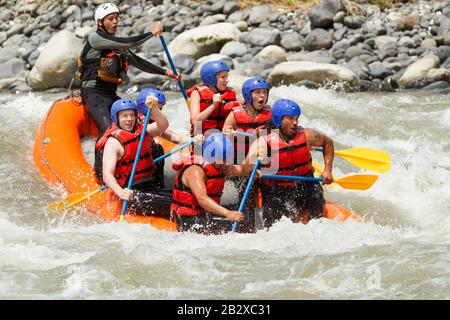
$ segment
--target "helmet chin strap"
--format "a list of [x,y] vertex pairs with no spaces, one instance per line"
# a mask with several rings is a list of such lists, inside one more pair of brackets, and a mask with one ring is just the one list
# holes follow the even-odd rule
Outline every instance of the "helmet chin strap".
[[218,89],[217,85],[216,83],[215,88],[218,92],[218,93],[222,93],[226,90],[223,91]]
[[101,21],[101,24],[98,28],[102,31],[108,34],[110,34],[107,30],[103,23],[103,18]]

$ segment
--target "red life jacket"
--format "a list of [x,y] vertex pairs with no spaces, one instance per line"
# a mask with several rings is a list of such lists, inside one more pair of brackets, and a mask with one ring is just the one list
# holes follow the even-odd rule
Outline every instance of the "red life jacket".
[[[120,142],[124,149],[124,154],[121,159],[117,162],[114,174],[114,176],[121,187],[125,187],[132,170],[139,143],[140,137],[144,126],[140,123],[137,124],[135,132],[129,132],[121,129],[113,122],[111,126],[106,130],[104,134],[99,140],[96,145],[97,150],[103,150],[107,140],[110,137],[116,138]],[[151,137],[146,134],[144,140],[135,173],[134,180],[137,181],[152,175],[155,170],[153,159],[151,155]]]
[[247,132],[248,129],[254,129],[255,132],[259,129],[268,127],[271,121],[272,113],[270,106],[264,106],[257,114],[256,118],[252,118],[246,110],[245,105],[241,104],[238,106],[233,108],[232,111],[234,115],[236,124],[236,130],[241,130]]
[[[223,92],[221,92],[223,102],[219,104],[219,107],[215,108],[208,118],[202,122],[202,134],[204,134],[206,130],[211,129],[217,129],[221,131],[225,120],[232,108],[239,104],[236,100],[236,93],[233,88],[228,88]],[[197,90],[200,96],[200,112],[204,111],[208,107],[213,103],[213,95],[215,94],[209,87],[202,85],[197,85],[186,91],[189,98],[193,91]],[[194,124],[191,124],[191,134],[196,134],[201,133],[194,129]]]
[[[272,112],[270,107],[268,106],[263,107],[257,114],[256,118],[252,118],[247,111],[244,104],[240,104],[239,106],[233,108],[232,111],[234,115],[236,126],[236,130],[245,131],[243,132],[254,134],[256,135],[260,129],[268,129],[271,122]],[[253,139],[247,137],[236,135],[234,140],[235,146],[235,151],[238,152],[245,149],[245,153],[244,158],[247,154],[250,146],[250,141],[255,141],[256,137]],[[245,147],[241,147],[243,143],[245,143]]]
[[171,207],[171,211],[179,215],[194,216],[203,213],[203,209],[198,202],[191,190],[183,184],[182,179],[183,174],[186,169],[193,165],[198,165],[203,169],[207,178],[206,185],[207,195],[213,199],[216,203],[220,204],[220,198],[223,191],[225,180],[223,171],[218,169],[211,164],[207,163],[201,156],[186,156],[174,162],[172,166],[177,172],[174,181],[173,195]]
[[[277,175],[302,176],[312,174],[312,160],[310,152],[307,146],[306,135],[303,127],[298,127],[296,136],[288,143],[287,143],[280,138],[278,134],[271,134],[267,142],[268,149],[271,153],[271,161],[263,167],[270,167],[271,163],[277,159],[278,161],[278,168]],[[283,180],[263,179],[264,183],[269,186],[294,186],[296,182]]]

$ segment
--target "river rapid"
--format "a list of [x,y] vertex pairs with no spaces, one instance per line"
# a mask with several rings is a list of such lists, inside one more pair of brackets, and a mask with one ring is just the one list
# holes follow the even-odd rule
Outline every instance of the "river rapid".
[[[0,93],[0,299],[450,299],[450,107],[450,96],[426,92],[366,93],[345,93],[322,89],[314,90],[293,86],[282,86],[271,89],[269,103],[279,98],[290,98],[304,104],[300,125],[320,130],[334,139],[336,151],[358,146],[387,150],[392,156],[391,171],[381,175],[376,183],[367,191],[346,190],[339,187],[327,188],[326,198],[354,211],[364,217],[365,223],[348,222],[342,223],[325,220],[312,221],[308,225],[294,224],[285,218],[268,230],[261,230],[254,234],[230,234],[211,236],[160,231],[146,225],[104,222],[80,209],[74,212],[51,213],[47,208],[48,204],[65,196],[45,182],[33,164],[32,151],[36,128],[53,101],[64,96],[65,92],[20,94]],[[171,94],[164,112],[168,116],[171,128],[180,133],[188,132],[188,113],[180,94]],[[365,172],[336,156],[333,171],[335,178]],[[92,162],[93,140],[82,143],[87,157]],[[233,190],[227,185],[227,196],[232,198]]]

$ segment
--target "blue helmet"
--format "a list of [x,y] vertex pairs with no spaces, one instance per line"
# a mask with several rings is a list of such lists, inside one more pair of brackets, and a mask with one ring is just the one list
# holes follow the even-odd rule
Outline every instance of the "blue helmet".
[[276,128],[281,126],[283,116],[300,116],[301,114],[301,109],[299,105],[295,102],[291,100],[287,99],[278,99],[272,106],[272,121]]
[[214,60],[216,61],[211,61],[204,64],[201,69],[200,73],[203,83],[207,86],[213,87],[217,85],[217,74],[220,72],[224,71],[228,71],[230,70],[227,64],[224,62],[220,60]]
[[165,96],[163,92],[156,89],[146,88],[142,90],[141,91],[136,100],[137,108],[139,112],[145,115],[147,114],[148,106],[145,104],[147,96],[152,96],[156,98],[157,98],[158,102],[164,105],[166,104],[166,100]]
[[133,100],[129,99],[119,99],[112,104],[111,111],[111,117],[117,126],[119,125],[118,117],[118,113],[121,111],[126,110],[134,110],[136,114],[137,110],[137,109],[136,105]]
[[226,161],[232,161],[234,154],[234,147],[232,143],[226,136],[221,133],[214,133],[209,135],[203,145],[202,152],[203,150],[203,157],[207,162],[212,163],[216,160],[221,160],[223,164]]
[[242,93],[244,97],[245,102],[248,104],[252,104],[253,101],[251,93],[252,91],[260,89],[265,89],[268,91],[270,90],[268,82],[264,79],[259,77],[254,77],[245,81],[242,88]]

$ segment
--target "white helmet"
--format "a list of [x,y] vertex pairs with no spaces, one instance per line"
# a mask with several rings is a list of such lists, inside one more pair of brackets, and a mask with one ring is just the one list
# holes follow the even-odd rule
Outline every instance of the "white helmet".
[[96,24],[98,20],[102,20],[104,18],[108,15],[112,13],[119,13],[119,11],[116,5],[112,3],[106,3],[97,7],[97,8],[94,16]]

